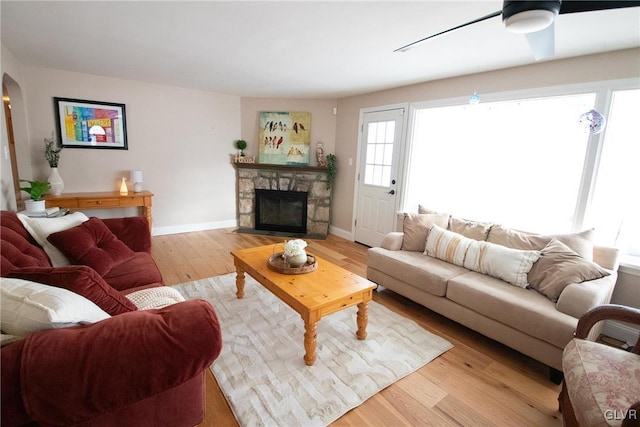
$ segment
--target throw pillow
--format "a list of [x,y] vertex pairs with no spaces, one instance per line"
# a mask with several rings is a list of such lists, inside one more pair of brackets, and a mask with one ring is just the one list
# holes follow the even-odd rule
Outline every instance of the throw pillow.
[[442,228],[446,228],[449,220],[449,214],[413,214],[405,213],[403,221],[403,237],[402,250],[424,252],[428,232],[430,227],[435,224]]
[[474,240],[448,230],[446,230],[434,224],[430,227],[427,238],[424,254],[460,266],[464,266],[464,261],[468,247]]
[[540,259],[534,264],[528,275],[528,279],[530,287],[545,295],[551,301],[556,302],[564,289],[570,284],[597,279],[610,275],[610,273],[596,264],[590,261],[585,259],[557,239],[553,239],[542,249]]
[[518,231],[499,225],[495,225],[491,228],[487,241],[493,243],[516,249],[529,250],[541,250],[553,239],[557,239],[584,258],[591,261],[593,258],[593,244],[595,232],[593,229],[585,230],[581,232],[560,234],[542,235],[535,234]]
[[418,206],[418,213],[421,214],[439,214],[442,212],[435,211],[428,208],[420,204]]
[[49,235],[48,240],[74,263],[86,265],[94,269],[100,276],[104,276],[113,268],[129,260],[135,256],[134,252],[114,235],[100,219],[94,217],[78,226]]
[[35,331],[46,329],[66,327],[92,323],[111,317],[91,301],[68,290],[14,278],[0,278],[0,301],[2,313],[0,329],[4,332],[12,335],[23,336]]
[[17,278],[45,284],[69,290],[86,298],[94,303],[111,316],[137,310],[136,305],[115,289],[106,283],[104,279],[98,275],[95,270],[89,267],[81,265],[52,268],[48,268],[34,267],[24,268],[11,272],[9,277]]
[[87,216],[80,212],[78,212],[55,218],[34,218],[21,214],[17,215],[25,228],[29,233],[45,251],[49,257],[52,266],[56,267],[68,265],[70,264],[69,260],[53,245],[46,239],[50,234],[71,228],[79,225],[89,219]]
[[527,275],[534,264],[540,257],[540,252],[532,250],[522,250],[514,249],[482,241],[472,241],[468,248],[464,264],[465,268],[495,277],[518,287],[525,288],[528,286]]
[[449,229],[454,232],[475,240],[483,241],[487,240],[492,223],[467,220],[451,216],[449,224]]

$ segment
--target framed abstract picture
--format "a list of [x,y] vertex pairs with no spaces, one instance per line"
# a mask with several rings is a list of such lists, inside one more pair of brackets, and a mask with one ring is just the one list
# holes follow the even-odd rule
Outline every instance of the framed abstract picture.
[[125,105],[114,103],[54,97],[54,103],[58,140],[61,147],[78,148],[128,149],[126,130]]
[[259,123],[259,162],[269,164],[296,165],[309,165],[309,160],[311,125],[311,113],[307,112],[261,112]]

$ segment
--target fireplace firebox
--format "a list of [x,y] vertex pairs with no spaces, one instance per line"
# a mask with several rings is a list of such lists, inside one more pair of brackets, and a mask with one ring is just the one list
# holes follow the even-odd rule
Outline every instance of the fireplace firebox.
[[255,230],[261,230],[286,232],[307,234],[307,202],[308,192],[255,189]]

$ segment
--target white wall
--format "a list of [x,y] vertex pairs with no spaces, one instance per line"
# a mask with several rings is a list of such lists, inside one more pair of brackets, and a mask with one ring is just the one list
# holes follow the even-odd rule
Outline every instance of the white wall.
[[[141,82],[123,80],[63,71],[24,66],[21,86],[25,99],[33,175],[28,178],[46,179],[50,170],[44,158],[43,138],[49,136],[55,128],[53,96],[121,103],[126,104],[128,150],[81,149],[67,148],[62,151],[59,169],[65,183],[65,192],[100,191],[113,191],[118,189],[118,180],[132,169],[141,169],[144,175],[144,189],[154,192],[153,213],[155,234],[193,230],[235,225],[235,172],[230,162],[230,155],[233,151],[232,141],[240,137],[240,97]],[[21,169],[21,177],[27,177]]]

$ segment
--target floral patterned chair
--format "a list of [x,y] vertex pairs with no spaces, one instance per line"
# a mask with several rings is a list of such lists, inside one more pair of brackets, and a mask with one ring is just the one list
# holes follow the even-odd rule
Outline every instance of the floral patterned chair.
[[562,359],[564,375],[563,387],[559,398],[559,402],[565,426],[640,426],[640,337],[631,352],[585,340],[592,326],[603,320],[615,320],[640,325],[640,310],[620,305],[603,305],[594,308],[581,317],[578,323],[575,337],[565,348]]

